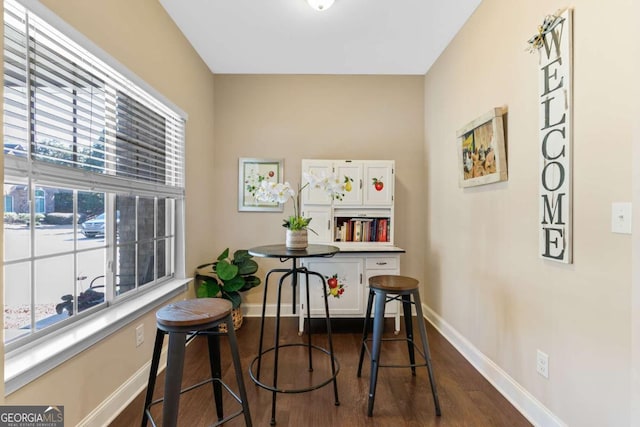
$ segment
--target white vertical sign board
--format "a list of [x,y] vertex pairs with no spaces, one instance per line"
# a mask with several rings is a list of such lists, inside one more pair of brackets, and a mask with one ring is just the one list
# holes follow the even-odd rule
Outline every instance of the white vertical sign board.
[[540,161],[539,240],[539,250],[541,258],[566,263],[572,263],[572,152],[571,148],[572,142],[572,16],[570,10],[565,10],[549,31],[543,34],[544,42],[539,50],[540,58],[539,75]]

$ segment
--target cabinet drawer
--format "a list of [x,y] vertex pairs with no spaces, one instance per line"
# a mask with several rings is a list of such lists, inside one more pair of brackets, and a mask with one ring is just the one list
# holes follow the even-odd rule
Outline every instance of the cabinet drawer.
[[368,257],[365,264],[367,269],[398,269],[398,257]]

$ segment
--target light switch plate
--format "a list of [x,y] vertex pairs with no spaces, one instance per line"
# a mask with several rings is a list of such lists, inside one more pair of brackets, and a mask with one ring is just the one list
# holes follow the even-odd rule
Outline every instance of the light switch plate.
[[632,230],[632,204],[629,202],[616,202],[612,204],[612,216],[611,220],[612,224],[611,227],[613,233],[631,234]]

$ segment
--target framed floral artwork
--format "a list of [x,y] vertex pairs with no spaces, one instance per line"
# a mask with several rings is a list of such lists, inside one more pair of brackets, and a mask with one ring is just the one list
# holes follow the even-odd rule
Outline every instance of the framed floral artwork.
[[283,165],[284,159],[239,158],[238,199],[238,211],[252,211],[283,212],[283,204],[276,202],[260,202],[252,195],[263,180],[279,183],[282,183],[284,174]]
[[503,121],[503,116],[506,112],[506,108],[496,108],[472,121],[457,132],[457,145],[459,174],[459,186],[463,188],[473,186],[487,184],[507,180],[507,166],[505,148]]

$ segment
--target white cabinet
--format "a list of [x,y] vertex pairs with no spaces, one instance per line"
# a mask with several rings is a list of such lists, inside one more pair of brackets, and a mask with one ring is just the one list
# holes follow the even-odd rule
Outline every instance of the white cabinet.
[[[302,206],[310,204],[315,205],[331,205],[332,203],[331,197],[324,191],[320,189],[307,187],[302,192]],[[329,175],[329,174],[333,173],[333,161],[329,160],[302,160],[302,172],[312,173],[317,176]]]
[[[316,271],[327,279],[335,275],[344,287],[344,293],[338,298],[329,295],[330,317],[365,317],[368,294],[368,279],[374,275],[400,274],[400,254],[405,251],[394,246],[394,207],[395,163],[391,160],[339,160],[305,159],[302,163],[302,171],[319,175],[335,173],[340,181],[346,184],[343,200],[332,200],[322,189],[303,189],[301,211],[303,216],[312,218],[311,227],[317,234],[309,233],[309,243],[337,245],[342,251],[331,258],[311,258],[302,260],[302,264],[311,271]],[[317,276],[310,279],[309,303],[312,317],[324,317],[324,303],[321,282]],[[300,288],[299,332],[303,331],[306,312],[306,291],[303,284]],[[390,302],[385,306],[385,317],[395,317],[395,330],[400,329],[398,302]]]
[[[366,298],[368,298],[369,290],[369,278],[379,275],[388,275],[399,274],[399,255],[380,254],[375,256],[369,255],[365,260],[365,269],[366,273],[365,278],[365,292]],[[387,303],[385,307],[385,317],[399,315],[398,302],[393,303]],[[396,321],[395,330],[399,330],[399,316]],[[366,300],[365,302],[365,311],[366,309]],[[373,309],[372,313],[376,311]]]
[[[327,280],[333,277],[337,279],[338,286],[342,285],[344,292],[339,297],[329,296],[329,306],[331,315],[338,317],[359,317],[365,308],[364,296],[362,291],[363,287],[363,260],[359,257],[339,257],[335,259],[327,258],[312,258],[303,260],[302,264],[309,270],[319,273]],[[316,276],[311,275],[309,284],[311,316],[324,316],[324,307],[323,290],[322,281]],[[306,314],[306,291],[302,285],[300,298],[301,308],[300,313],[302,319]]]
[[[308,159],[302,161],[302,172],[309,172],[318,175],[335,173],[340,181],[346,184],[346,190],[342,199],[333,201],[334,207],[354,207],[367,206],[376,207],[393,205],[394,179],[394,161],[372,160],[367,161],[357,160],[314,160]],[[302,200],[303,204],[331,204],[331,199],[320,189],[306,189],[303,193]]]
[[309,227],[312,231],[308,233],[308,238],[310,242],[328,242],[332,240],[332,226],[331,211],[329,207],[320,205],[310,205],[303,210],[303,216],[307,218],[312,218]]
[[363,201],[364,205],[371,206],[389,206],[393,205],[394,180],[393,177],[393,164],[387,161],[370,161],[365,164],[364,171],[363,193],[364,197]]
[[[338,208],[343,207],[355,207],[366,206],[370,207],[393,206],[394,180],[394,162],[385,160],[326,160],[304,159],[302,163],[302,171],[319,175],[335,173],[340,181],[346,184],[346,190],[342,199],[333,201],[333,205]],[[332,200],[323,190],[307,188],[303,191],[302,200],[303,205],[313,204],[332,205]]]
[[362,162],[355,161],[336,161],[333,166],[335,174],[338,176],[339,181],[345,183],[345,192],[342,200],[334,200],[334,206],[360,206],[363,202],[363,166]]
[[328,218],[329,233],[324,233],[324,221],[322,225],[322,232],[314,229],[319,235],[309,234],[309,243],[325,243],[338,242],[385,246],[394,245],[394,200],[395,162],[388,160],[330,160],[304,159],[302,163],[302,171],[319,175],[335,173],[340,181],[345,183],[345,192],[341,200],[332,200],[323,190],[307,188],[302,191],[302,216],[312,218],[314,225]]
[[[369,291],[368,282],[369,278],[377,275],[400,274],[400,253],[405,252],[396,247],[397,252],[372,253],[348,252],[341,252],[331,258],[310,258],[302,260],[302,265],[311,271],[319,273],[327,280],[332,277],[336,277],[339,285],[344,286],[344,291],[339,298],[329,295],[328,300],[331,318],[363,318],[366,313],[366,307]],[[309,292],[309,304],[311,317],[324,317],[324,302],[322,281],[316,276],[310,275]],[[299,278],[300,287],[299,332],[303,332],[305,319],[307,314],[306,307],[306,289],[304,285],[304,275]],[[385,312],[385,317],[395,317],[395,332],[400,330],[400,313],[397,302],[386,303]]]

